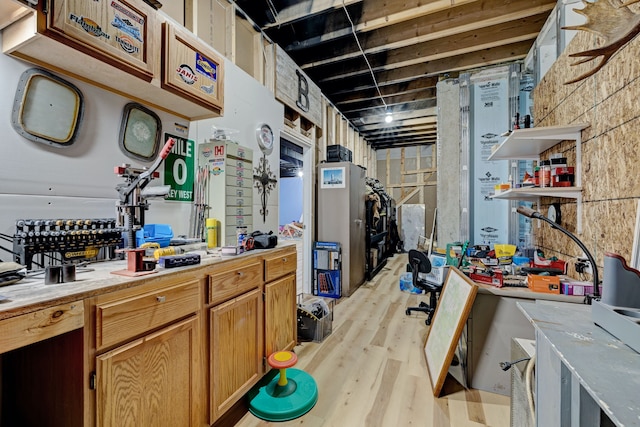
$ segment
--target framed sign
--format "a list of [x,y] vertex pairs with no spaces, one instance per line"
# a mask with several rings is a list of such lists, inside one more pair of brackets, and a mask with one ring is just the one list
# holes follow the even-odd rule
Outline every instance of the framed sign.
[[431,326],[428,332],[424,349],[428,371],[433,390],[434,396],[439,396],[443,386],[449,367],[451,363],[459,340],[473,304],[478,288],[476,284],[455,267],[451,266],[441,294]]
[[334,168],[325,168],[321,170],[321,189],[330,188],[346,188],[345,175],[345,167],[336,167]]

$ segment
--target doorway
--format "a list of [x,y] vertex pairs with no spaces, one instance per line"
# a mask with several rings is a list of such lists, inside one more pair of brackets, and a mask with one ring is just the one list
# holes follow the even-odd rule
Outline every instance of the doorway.
[[284,130],[280,137],[279,227],[281,239],[296,242],[298,257],[297,294],[311,293],[310,274],[311,241],[312,217],[312,186],[314,157],[314,151],[310,142],[305,141],[299,136]]

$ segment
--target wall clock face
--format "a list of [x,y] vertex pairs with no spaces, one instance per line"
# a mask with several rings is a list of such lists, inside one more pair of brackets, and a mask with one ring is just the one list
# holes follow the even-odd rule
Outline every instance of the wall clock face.
[[553,203],[553,204],[549,206],[547,216],[549,219],[557,224],[560,224],[561,220],[561,215],[560,204],[558,203]]
[[268,124],[261,124],[256,130],[257,141],[260,148],[264,154],[270,154],[273,149],[274,140],[274,136],[273,132],[271,128]]

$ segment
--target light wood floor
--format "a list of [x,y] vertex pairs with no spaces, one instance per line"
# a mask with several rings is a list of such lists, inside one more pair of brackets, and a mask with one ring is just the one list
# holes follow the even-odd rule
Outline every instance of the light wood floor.
[[282,423],[270,423],[260,420],[248,412],[236,426],[244,427],[273,425],[288,426],[382,427],[411,426],[430,427],[461,426],[485,426],[500,427],[509,425],[510,398],[504,396],[476,390],[466,390],[448,376],[441,398],[434,398],[426,368],[423,347],[428,328],[424,323],[425,315],[421,313],[405,316],[405,307],[416,305],[423,297],[399,291],[399,277],[406,267],[406,254],[398,254],[388,260],[387,266],[372,281],[367,282],[349,297],[341,299],[334,309],[333,332],[321,343],[303,343],[294,349],[299,358],[296,367],[310,373],[318,384],[319,400],[310,412],[295,420]]

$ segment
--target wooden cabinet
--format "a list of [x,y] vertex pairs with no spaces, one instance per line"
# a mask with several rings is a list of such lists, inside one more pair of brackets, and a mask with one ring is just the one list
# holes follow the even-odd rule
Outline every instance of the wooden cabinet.
[[131,99],[190,120],[221,116],[223,107],[223,60],[214,51],[186,30],[177,27],[165,16],[140,0],[50,0],[38,2],[36,9],[29,8],[20,19],[13,19],[2,31],[2,51],[15,57],[84,81]]
[[198,280],[191,280],[181,283],[170,283],[145,291],[125,291],[96,298],[95,304],[95,338],[97,351],[95,384],[96,390],[96,426],[133,426],[148,425],[174,427],[199,425],[202,418],[202,382],[201,336],[199,316],[202,289]]
[[296,278],[295,274],[290,274],[282,278],[265,285],[265,355],[267,356],[277,351],[286,350],[292,350],[296,344],[296,336],[297,332],[296,321],[296,297],[295,293],[296,289]]
[[210,390],[210,424],[216,420],[236,403],[261,377],[263,372],[262,327],[262,296],[259,287],[224,303],[217,305],[210,310],[210,375],[211,379]]
[[43,34],[71,47],[147,81],[151,81],[154,74],[154,62],[158,53],[157,40],[151,32],[157,28],[156,15],[153,10],[145,5],[126,0],[101,0],[89,2],[82,0],[52,0],[47,14],[42,13],[46,6],[40,2],[38,27],[43,29]]
[[267,252],[264,256],[253,256],[249,258],[241,258],[214,267],[209,277],[209,303],[213,306],[209,309],[210,347],[210,423],[214,422],[229,409],[257,383],[266,370],[265,360],[268,355],[279,350],[292,350],[296,343],[296,251],[294,246]]
[[296,278],[297,256],[294,248],[289,248],[268,256],[264,259],[265,271],[265,353],[267,357],[274,352],[284,350],[292,350],[297,340]]
[[167,22],[162,25],[162,46],[163,56],[162,79],[162,87],[214,111],[222,112],[223,107],[223,58],[213,53],[212,49],[199,40],[191,33]]
[[145,426],[187,427],[199,425],[200,412],[196,410],[200,398],[197,385],[199,379],[200,371],[197,359],[199,344],[199,330],[197,317],[193,316],[98,356],[96,365],[97,369],[97,425],[105,427]]

